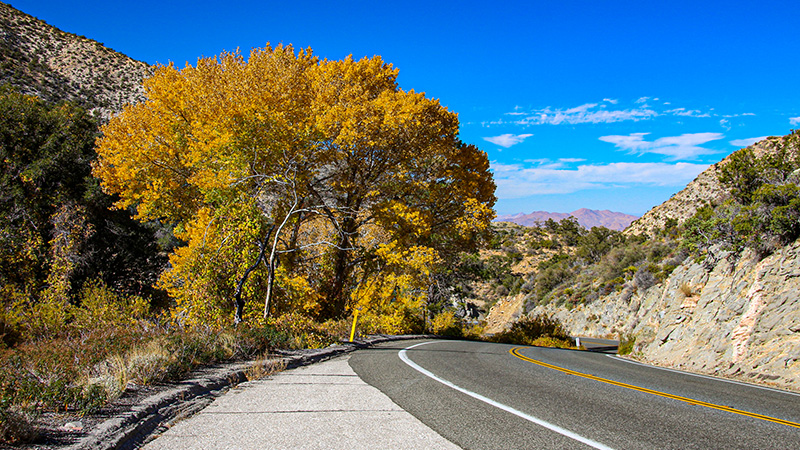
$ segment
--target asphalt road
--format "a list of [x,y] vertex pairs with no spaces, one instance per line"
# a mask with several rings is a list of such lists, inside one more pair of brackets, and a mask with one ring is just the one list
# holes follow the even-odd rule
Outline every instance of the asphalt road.
[[793,394],[665,370],[633,363],[600,353],[524,347],[512,354],[510,345],[457,341],[405,341],[358,351],[350,357],[350,365],[363,380],[385,393],[397,404],[450,441],[465,449],[569,449],[592,448],[634,449],[800,449],[800,396]]
[[620,344],[619,340],[603,339],[587,337],[578,337],[578,342],[587,350],[594,351],[609,352],[616,353],[618,350]]

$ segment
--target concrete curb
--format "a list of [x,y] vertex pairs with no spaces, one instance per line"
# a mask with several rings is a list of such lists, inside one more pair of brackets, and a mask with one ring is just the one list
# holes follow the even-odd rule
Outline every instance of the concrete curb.
[[[131,409],[101,423],[95,427],[81,440],[67,448],[71,450],[124,450],[137,448],[147,441],[151,436],[167,428],[174,422],[195,414],[210,404],[214,399],[228,388],[248,380],[245,372],[259,362],[249,362],[227,365],[195,377],[177,382],[174,387],[146,398]],[[294,368],[327,360],[362,348],[366,348],[384,342],[437,337],[430,335],[408,335],[404,336],[378,336],[320,349],[291,351],[283,350],[274,352],[277,361],[283,361],[287,368]]]

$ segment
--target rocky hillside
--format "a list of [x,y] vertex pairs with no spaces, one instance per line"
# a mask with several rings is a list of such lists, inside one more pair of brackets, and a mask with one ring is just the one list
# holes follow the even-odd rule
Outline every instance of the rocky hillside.
[[[673,219],[679,224],[684,222],[689,218],[693,216],[699,207],[719,200],[724,194],[724,190],[718,180],[719,168],[730,160],[730,156],[720,162],[711,166],[699,175],[682,190],[675,194],[664,203],[653,208],[640,218],[636,220],[625,230],[625,234],[640,234],[651,233],[664,227],[668,219]],[[777,137],[770,137],[752,145],[756,155],[760,155],[770,151],[781,138]]]
[[665,283],[655,285],[646,290],[629,295],[624,291],[611,294],[595,302],[579,305],[570,310],[550,304],[534,308],[533,314],[543,313],[558,318],[573,335],[635,337],[634,356],[644,361],[691,371],[738,378],[748,381],[760,381],[800,391],[800,290],[800,243],[795,243],[760,261],[750,252],[733,262],[725,257],[711,269],[690,259],[676,269]]
[[525,226],[537,226],[549,219],[559,221],[571,216],[575,218],[580,225],[588,229],[598,226],[620,231],[629,226],[638,217],[622,213],[605,210],[600,211],[583,208],[569,213],[555,213],[544,211],[535,211],[529,214],[519,213],[521,214],[499,216],[495,221],[498,222],[510,222]]
[[[557,318],[573,336],[616,337],[634,341],[633,357],[648,362],[697,372],[760,382],[800,391],[800,264],[800,140],[800,131],[783,137],[768,138],[712,166],[664,204],[652,209],[623,233],[592,236],[593,232],[578,233],[570,245],[560,249],[546,246],[559,252],[527,275],[527,283],[519,290],[528,297],[522,303],[511,297],[497,301],[487,320],[496,328],[503,326],[492,320],[492,315],[503,317],[543,314]],[[531,251],[543,247],[554,235],[563,241],[575,230],[563,226],[536,243],[526,236]],[[694,213],[707,203],[719,204],[702,210],[695,218]],[[724,185],[717,176],[723,175]]]
[[5,4],[0,2],[0,82],[11,84],[24,93],[36,95],[48,101],[75,101],[105,119],[122,110],[123,104],[141,101],[145,97],[141,81],[152,72],[152,67],[143,62],[137,61],[106,47],[102,44],[87,38],[64,32]]

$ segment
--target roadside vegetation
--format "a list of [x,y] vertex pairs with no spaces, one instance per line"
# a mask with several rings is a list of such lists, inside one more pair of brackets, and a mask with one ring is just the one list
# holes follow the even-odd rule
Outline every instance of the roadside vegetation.
[[363,60],[321,61],[308,50],[279,47],[256,50],[246,59],[237,53],[201,60],[195,68],[160,67],[146,84],[148,100],[103,124],[75,104],[51,104],[5,87],[0,93],[0,414],[0,442],[10,443],[33,440],[37,416],[46,412],[91,413],[134,387],[178,379],[200,365],[261,357],[275,349],[320,348],[347,339],[353,311],[359,309],[359,334],[436,333],[451,336],[480,336],[480,326],[467,323],[454,308],[443,281],[458,254],[479,248],[493,216],[494,187],[485,152],[459,141],[457,116],[423,95],[399,89],[396,70],[377,57]]
[[571,338],[557,320],[541,315],[535,316],[526,316],[515,322],[506,330],[489,337],[488,340],[492,342],[546,347],[565,348],[575,348]]

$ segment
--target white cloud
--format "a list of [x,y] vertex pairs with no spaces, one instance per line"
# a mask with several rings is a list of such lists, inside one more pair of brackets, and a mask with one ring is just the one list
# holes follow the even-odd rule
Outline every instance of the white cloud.
[[648,108],[637,108],[621,110],[612,110],[606,109],[606,105],[599,105],[595,103],[588,103],[573,108],[561,109],[546,108],[532,111],[513,123],[520,125],[540,125],[544,124],[557,125],[563,124],[604,123],[612,123],[630,120],[635,121],[650,119],[658,115],[655,111]]
[[528,167],[518,164],[504,164],[494,161],[491,165],[497,187],[497,196],[501,199],[521,198],[533,195],[548,194],[567,194],[590,189],[603,189],[615,187],[631,187],[644,185],[680,187],[686,185],[709,165],[680,162],[672,164],[666,163],[618,163],[581,165],[568,169],[555,167],[547,164],[533,167]]
[[665,113],[674,115],[678,116],[691,117],[699,117],[697,118],[711,117],[709,113],[704,113],[698,110],[688,110],[685,108],[678,108],[674,109],[665,111]]
[[[549,106],[541,109],[527,110],[519,106],[515,106],[512,111],[505,113],[503,119],[482,122],[481,126],[488,127],[499,125],[514,125],[523,126],[544,125],[607,124],[628,121],[637,121],[650,120],[662,117],[710,118],[727,119],[735,117],[755,115],[751,113],[731,114],[724,115],[716,112],[714,108],[694,109],[683,107],[673,107],[670,102],[662,101],[657,97],[641,97],[626,106],[620,105],[619,99],[605,98],[600,102],[587,103],[573,107],[553,107]],[[800,117],[790,118],[793,125],[800,124]],[[720,122],[721,126],[726,129],[730,126],[730,122]]]
[[483,139],[489,142],[493,143],[502,147],[507,148],[522,142],[527,138],[533,136],[533,134],[521,134],[517,135],[511,134],[504,134],[499,136],[489,137],[484,137]]
[[734,140],[730,141],[730,144],[736,147],[747,147],[757,142],[767,138],[769,136],[763,136],[761,137],[757,137],[749,138]]
[[721,127],[723,127],[726,131],[730,131],[731,130],[730,121],[727,119],[721,119],[719,122]]
[[800,125],[800,117],[794,117],[789,119],[790,123],[790,125],[795,126]]
[[711,141],[722,139],[723,135],[719,133],[702,133],[684,134],[679,136],[659,138],[654,141],[647,141],[643,138],[650,133],[633,133],[626,136],[617,135],[605,136],[598,138],[602,141],[614,144],[618,149],[627,151],[634,154],[645,154],[649,153],[667,156],[669,160],[692,160],[704,155],[718,153],[718,151],[704,148],[699,146]]

